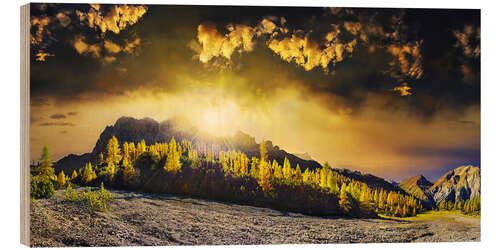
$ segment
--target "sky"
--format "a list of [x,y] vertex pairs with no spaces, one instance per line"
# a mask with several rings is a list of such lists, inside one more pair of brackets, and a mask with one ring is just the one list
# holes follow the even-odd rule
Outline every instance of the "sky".
[[31,159],[37,161],[44,145],[50,147],[54,161],[70,153],[81,154],[91,151],[103,129],[122,116],[147,117],[160,121],[181,115],[201,130],[216,135],[230,135],[239,130],[256,137],[257,142],[267,139],[291,153],[307,153],[321,163],[327,161],[336,168],[347,168],[398,181],[410,176],[422,174],[433,181],[449,170],[462,165],[480,165],[480,10],[416,9],[388,9],[317,7],[249,7],[138,5],[31,4],[31,103],[30,107],[31,133]]

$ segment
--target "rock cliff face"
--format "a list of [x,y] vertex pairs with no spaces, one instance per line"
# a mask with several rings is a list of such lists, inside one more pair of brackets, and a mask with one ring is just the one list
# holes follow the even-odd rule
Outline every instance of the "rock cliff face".
[[117,120],[113,126],[107,126],[101,134],[91,154],[98,154],[106,151],[106,147],[109,140],[112,136],[116,136],[120,143],[127,142],[132,142],[137,143],[144,139],[147,145],[157,142],[168,142],[173,136],[178,140],[195,138],[197,133],[196,129],[186,122],[181,125],[181,121],[168,120],[160,123],[150,118],[137,119],[130,117],[122,117]]
[[405,191],[410,194],[420,199],[425,207],[430,209],[435,206],[434,201],[432,195],[428,193],[428,189],[434,184],[428,180],[422,175],[418,175],[420,176],[410,177],[402,181],[398,186]]
[[306,152],[304,153],[294,153],[294,155],[302,159],[307,160],[313,160],[313,158]]
[[[120,145],[126,142],[132,142],[137,143],[144,139],[147,145],[157,142],[169,142],[173,136],[178,141],[186,139],[196,143],[218,144],[222,150],[234,150],[243,152],[250,158],[255,157],[260,158],[260,147],[253,137],[240,131],[236,132],[233,136],[219,137],[206,134],[200,132],[186,120],[180,117],[175,117],[160,123],[150,118],[138,119],[130,117],[121,117],[111,126],[107,126],[100,135],[91,153],[87,153],[82,155],[69,155],[58,161],[55,165],[56,172],[63,170],[67,174],[84,166],[85,162],[91,162],[94,164],[98,163],[100,153],[106,153],[107,144],[110,138],[114,136],[118,139]],[[323,167],[317,162],[307,157],[302,158],[288,152],[275,145],[270,141],[264,141],[267,151],[267,156],[270,161],[276,160],[279,164],[283,165],[285,157],[289,160],[292,168],[295,168],[298,163],[303,171],[308,168],[312,170]],[[394,191],[403,191],[392,185],[381,178],[368,174],[362,174],[357,171],[352,171],[344,169],[333,169],[340,174],[366,183],[373,188],[381,188]]]
[[445,174],[433,184],[426,179],[422,175],[409,178],[402,181],[399,187],[407,192],[420,199],[426,208],[432,208],[437,206],[442,201],[447,201],[466,200],[480,195],[480,168],[473,166],[462,166],[449,171]]
[[434,185],[429,188],[429,194],[431,194],[436,204],[438,204],[442,201],[448,201],[465,200],[480,195],[480,168],[473,166],[461,166],[448,172],[435,182]]
[[[97,154],[106,152],[106,147],[109,140],[114,135],[121,144],[125,142],[132,142],[137,143],[144,139],[147,145],[157,142],[169,142],[173,136],[178,141],[185,139],[193,142],[210,143],[216,144],[225,150],[239,150],[245,153],[249,158],[254,157],[260,157],[260,148],[253,137],[238,130],[233,136],[219,137],[205,134],[200,132],[187,121],[178,117],[159,123],[152,119],[146,118],[140,120],[129,117],[121,117],[116,122],[114,126],[107,126],[101,134],[91,154]],[[303,169],[307,168],[314,169],[322,166],[315,161],[302,159],[281,149],[277,146],[274,146],[270,140],[265,142],[268,152],[268,156],[270,160],[276,160],[282,165],[285,157],[289,159],[292,166],[295,167],[298,163]]]
[[[79,156],[71,154],[58,161],[54,166],[57,172],[63,169],[66,174],[83,167],[86,162],[98,163],[100,153],[106,153],[107,144],[110,138],[114,136],[117,138],[120,145],[126,142],[132,142],[137,143],[143,140],[149,145],[158,142],[169,142],[173,136],[178,141],[185,139],[194,143],[198,142],[210,144],[217,144],[224,150],[238,150],[244,152],[249,158],[254,157],[260,158],[260,150],[259,145],[253,137],[240,131],[236,132],[233,136],[219,137],[206,134],[199,131],[186,120],[180,117],[173,118],[160,123],[150,118],[137,119],[130,117],[121,117],[111,126],[107,126],[100,135],[91,153],[87,153]],[[283,164],[285,157],[289,160],[293,169],[298,163],[304,171],[307,167],[311,170],[322,167],[319,163],[313,160],[308,160],[302,159],[281,149],[270,141],[264,141],[268,152],[268,157],[271,161],[275,159],[278,163]]]

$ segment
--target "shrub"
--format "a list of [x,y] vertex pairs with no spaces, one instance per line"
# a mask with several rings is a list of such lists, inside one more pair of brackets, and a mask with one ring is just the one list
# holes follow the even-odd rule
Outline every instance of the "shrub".
[[72,189],[71,185],[68,186],[65,192],[65,201],[74,202],[87,205],[93,210],[100,211],[105,211],[107,208],[107,203],[112,197],[111,193],[105,189],[103,183],[101,183],[101,187],[99,191],[93,191],[89,186],[87,191],[78,192]]
[[65,196],[64,200],[73,202],[78,201],[79,195],[78,197],[78,193],[74,190],[72,188],[71,183],[68,183],[68,185],[64,195],[66,195]]
[[54,186],[52,182],[49,178],[42,176],[33,176],[31,177],[30,188],[30,195],[31,197],[36,199],[43,198],[49,198],[53,196],[54,194]]

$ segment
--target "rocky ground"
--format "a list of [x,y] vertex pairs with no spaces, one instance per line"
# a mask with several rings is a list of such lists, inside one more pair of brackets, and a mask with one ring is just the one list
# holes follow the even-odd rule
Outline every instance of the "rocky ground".
[[95,212],[74,203],[63,202],[64,191],[60,190],[50,199],[42,199],[31,203],[31,245],[35,247],[56,246],[113,246],[136,245],[200,245],[239,244],[295,244],[318,243],[405,242],[480,241],[480,218],[475,218],[447,215],[426,219],[404,220],[332,218],[316,217],[290,213],[283,213],[276,210],[167,195],[157,195],[115,190],[111,190],[115,198],[109,204],[107,212]]

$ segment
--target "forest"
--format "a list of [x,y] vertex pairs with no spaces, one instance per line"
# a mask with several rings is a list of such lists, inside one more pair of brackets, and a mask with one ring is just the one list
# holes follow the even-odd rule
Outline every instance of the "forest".
[[[308,169],[302,170],[300,166],[292,166],[286,157],[281,165],[275,160],[269,161],[264,143],[260,143],[260,158],[254,157],[249,159],[243,152],[223,149],[220,145],[203,143],[184,140],[178,142],[172,137],[169,143],[155,143],[147,146],[144,140],[138,143],[124,142],[121,146],[114,135],[107,143],[107,152],[100,154],[98,164],[87,163],[78,170],[68,174],[61,170],[56,176],[50,157],[48,148],[44,147],[40,161],[31,171],[31,197],[36,198],[51,197],[55,189],[67,187],[66,196],[76,200],[78,196],[71,189],[71,185],[96,187],[101,185],[101,190],[93,196],[90,189],[87,193],[80,194],[81,197],[94,197],[98,202],[101,197],[104,203],[109,198],[105,192],[103,185],[114,188],[134,191],[180,195],[248,205],[273,208],[278,210],[323,216],[344,216],[360,218],[375,218],[380,214],[389,216],[406,217],[425,211],[419,199],[407,194],[383,189],[370,188],[367,184],[345,176],[333,170],[327,162],[319,169],[312,170]],[[479,212],[480,198],[465,201],[443,202],[437,207],[442,210],[458,210],[471,214]],[[97,202],[100,208],[106,205]]]

